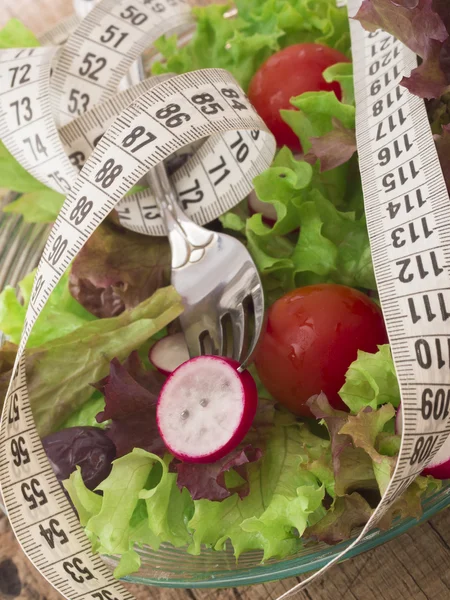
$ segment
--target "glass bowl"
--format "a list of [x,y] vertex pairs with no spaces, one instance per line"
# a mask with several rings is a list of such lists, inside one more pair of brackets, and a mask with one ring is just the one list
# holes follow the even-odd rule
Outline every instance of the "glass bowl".
[[[138,573],[125,578],[130,582],[162,587],[183,588],[213,588],[246,585],[281,579],[319,569],[350,545],[352,539],[332,547],[322,543],[309,543],[298,553],[282,560],[272,559],[261,565],[262,552],[253,551],[242,555],[236,564],[231,546],[221,553],[204,548],[199,556],[192,556],[182,549],[163,544],[157,552],[148,547],[138,550],[143,565]],[[49,232],[49,226],[26,224],[21,217],[0,213],[0,290],[6,285],[15,285],[31,270],[36,266]],[[423,500],[423,516],[419,519],[397,519],[388,531],[375,530],[369,533],[359,545],[347,554],[345,558],[350,558],[386,542],[404,533],[409,529],[428,519],[450,505],[450,481],[439,491]],[[105,557],[105,562],[113,568],[118,562],[117,557]],[[13,196],[9,194],[3,197],[2,203],[9,201]]]
[[[192,556],[182,549],[164,543],[157,552],[148,547],[137,549],[141,557],[142,565],[138,573],[124,579],[129,582],[171,588],[214,588],[247,585],[282,579],[320,569],[352,543],[351,539],[334,546],[310,542],[296,554],[282,560],[272,559],[261,564],[262,552],[254,551],[243,554],[236,563],[231,545],[219,552],[204,548],[199,556]],[[14,286],[31,270],[36,266],[49,232],[49,226],[26,224],[21,217],[0,213],[0,289],[9,284]],[[419,519],[397,519],[388,531],[375,530],[369,533],[359,545],[347,553],[345,559],[354,557],[377,546],[389,541],[428,519],[450,505],[450,480],[441,490],[423,500],[423,516]],[[40,20],[34,31],[40,34],[45,30],[42,24],[42,15],[61,18],[69,14],[67,7],[71,0],[41,0],[37,2],[20,0],[19,4],[40,5],[45,9],[51,7],[51,11],[40,13]],[[0,191],[0,207],[11,200],[14,196]],[[113,568],[118,563],[118,557],[104,557],[105,562]],[[153,54],[147,54],[147,64],[157,57]],[[6,11],[17,3],[8,1]],[[28,19],[26,25],[33,29],[33,23]],[[56,22],[48,21],[47,28]],[[355,530],[353,540],[359,532]]]

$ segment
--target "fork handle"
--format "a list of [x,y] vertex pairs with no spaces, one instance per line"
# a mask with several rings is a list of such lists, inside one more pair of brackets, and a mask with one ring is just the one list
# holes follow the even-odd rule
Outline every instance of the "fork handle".
[[[202,258],[206,247],[214,240],[214,233],[200,227],[189,219],[178,204],[176,191],[167,174],[165,164],[161,163],[148,172],[146,179],[152,190],[158,207],[164,222],[172,253],[172,269],[178,269],[189,263],[196,262]],[[142,59],[138,58],[132,66],[124,79],[125,86],[129,87],[142,81],[145,77]]]
[[146,178],[152,190],[164,221],[172,253],[172,269],[178,269],[189,263],[196,262],[202,258],[206,248],[214,240],[214,233],[198,226],[186,216],[178,203],[175,189],[167,174],[164,164],[161,163],[148,172]]

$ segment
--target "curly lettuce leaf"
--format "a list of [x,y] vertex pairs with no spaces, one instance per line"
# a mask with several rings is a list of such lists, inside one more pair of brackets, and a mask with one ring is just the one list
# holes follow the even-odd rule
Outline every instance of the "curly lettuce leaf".
[[400,405],[400,393],[394,365],[389,344],[381,346],[376,354],[358,351],[357,359],[350,365],[346,375],[346,381],[338,394],[353,413],[357,413],[368,406],[374,410],[380,405],[389,403],[396,407]]
[[149,238],[110,223],[103,223],[96,230],[75,258],[70,272],[69,287],[73,297],[91,313],[101,318],[115,316],[124,310],[134,307],[159,288],[168,284],[170,277],[170,251],[167,239],[162,237]]
[[374,473],[379,489],[381,495],[383,495],[388,485],[393,473],[396,462],[396,457],[387,456],[380,454],[376,448],[376,444],[378,436],[383,430],[386,424],[395,417],[395,408],[390,404],[386,404],[377,410],[373,410],[369,407],[362,410],[355,416],[350,415],[347,421],[340,430],[339,435],[348,435],[351,439],[355,448],[359,448],[365,451],[371,459]]
[[[44,308],[38,318],[29,338],[27,346],[34,348],[71,333],[96,318],[83,308],[71,295],[69,291],[69,275],[66,271],[50,296]],[[0,293],[0,330],[4,332],[12,342],[19,344],[27,308],[30,299],[35,273],[33,270],[18,284],[23,303],[18,298],[15,288],[8,286]]]
[[351,104],[347,104],[338,100],[334,92],[329,92],[322,91],[318,92],[306,92],[297,97],[291,98],[290,103],[299,110],[280,110],[283,119],[292,129],[296,133],[300,140],[304,151],[308,151],[311,146],[311,138],[322,136],[329,132],[333,129],[333,118],[339,120],[345,128],[355,129],[355,107]]
[[328,512],[325,517],[306,530],[305,536],[332,545],[340,542],[349,539],[354,529],[367,523],[373,512],[373,510],[367,501],[357,491],[337,498]]
[[188,523],[193,514],[194,510],[192,498],[186,489],[180,490],[177,484],[177,476],[167,470],[172,459],[172,455],[166,455],[162,463],[162,473],[157,484],[140,492],[139,497],[145,501],[147,509],[148,519],[147,524],[149,529],[158,540],[165,541],[177,547],[186,546],[191,540]]
[[264,550],[264,560],[274,556],[283,557],[293,552],[298,546],[300,542],[293,528],[301,535],[314,513],[323,511],[322,502],[325,490],[313,474],[301,468],[302,458],[300,454],[306,441],[311,440],[311,433],[304,439],[307,426],[289,420],[285,423],[282,415],[277,415],[274,428],[268,433],[264,454],[260,462],[248,465],[250,493],[242,501],[236,494],[220,502],[201,500],[195,502],[195,513],[189,524],[193,532],[193,541],[189,550],[195,554],[199,553],[201,545],[206,544],[217,550],[222,550],[227,540],[231,540],[237,557],[247,550],[260,549]]
[[395,462],[395,457],[383,456],[378,452],[377,441],[378,436],[383,430],[387,422],[395,416],[395,410],[392,405],[386,404],[378,410],[372,411],[371,407],[362,410],[355,416],[332,408],[324,394],[320,395],[311,399],[309,405],[316,418],[323,419],[329,431],[331,444],[331,453],[335,482],[335,491],[337,496],[343,496],[355,491],[370,490],[382,493],[390,478]]
[[85,485],[81,473],[81,469],[78,465],[75,471],[70,475],[69,479],[62,483],[69,494],[73,504],[78,514],[81,525],[85,526],[91,517],[98,514],[101,510],[102,500],[101,496],[90,490]]
[[343,62],[332,65],[323,71],[323,77],[328,83],[337,82],[341,85],[342,98],[342,102],[354,106],[355,100],[353,74],[353,64],[350,62]]
[[402,42],[423,59],[420,65],[412,71],[410,77],[404,77],[401,83],[412,93],[423,98],[436,98],[450,90],[450,63],[448,59],[450,50],[450,25],[448,17],[448,3],[441,0],[425,0],[415,3],[410,6],[400,6],[396,0],[364,0],[355,18],[369,31],[374,31],[380,28],[390,33]]
[[[37,427],[41,436],[45,436],[63,423],[74,411],[85,403],[92,395],[91,383],[96,381],[108,374],[110,361],[115,357],[122,361],[136,348],[144,343],[157,332],[180,315],[183,310],[180,297],[173,287],[159,289],[154,295],[134,308],[124,312],[117,317],[88,322],[65,336],[55,339],[27,352],[27,374],[29,395]],[[8,372],[0,376],[0,391],[5,391],[12,373]]]
[[115,460],[110,475],[98,486],[97,491],[103,492],[100,511],[90,518],[86,526],[90,533],[98,537],[103,551],[110,554],[127,552],[130,548],[129,541],[129,534],[130,522],[139,500],[139,495],[147,480],[154,465],[161,459],[139,449],[136,449],[126,457]]
[[224,14],[231,8],[231,4],[194,7],[193,14],[197,23],[196,31],[191,41],[181,48],[177,48],[177,36],[160,38],[155,45],[165,59],[165,63],[155,63],[152,68],[155,74],[172,72],[181,73],[208,67],[224,68],[231,72],[246,90],[254,73],[268,57],[277,51],[295,43],[306,42],[317,42],[333,47],[348,55],[350,51],[350,41],[347,15],[345,9],[337,9],[334,0],[293,0],[237,0],[238,16],[232,20],[224,18]]
[[[278,154],[272,166],[254,180],[255,189],[261,201],[269,203],[275,207],[278,217],[277,221],[272,228],[266,226],[258,214],[248,217],[232,212],[221,219],[225,227],[230,226],[246,238],[248,248],[261,274],[266,293],[271,300],[297,286],[323,282],[333,282],[356,287],[375,290],[376,285],[366,224],[362,211],[362,195],[359,179],[354,182],[344,182],[348,189],[345,193],[351,206],[351,210],[340,210],[329,198],[329,182],[324,183],[322,177],[328,173],[320,173],[317,166],[313,167],[304,161],[295,159],[287,148],[283,148]],[[349,172],[352,166],[351,162],[329,172],[333,174],[342,169]],[[287,231],[293,232],[286,236]]]

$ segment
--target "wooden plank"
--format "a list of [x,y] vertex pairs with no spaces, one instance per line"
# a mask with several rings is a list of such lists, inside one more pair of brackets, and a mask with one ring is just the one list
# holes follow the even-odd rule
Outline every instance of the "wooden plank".
[[[327,575],[296,596],[300,600],[450,600],[450,511],[444,511],[425,524],[378,548],[332,568]],[[61,600],[61,596],[48,585],[26,559],[14,537],[4,516],[0,516],[0,600]],[[139,600],[274,600],[297,583],[297,579],[291,578],[278,582],[239,588],[196,590],[175,590],[126,584]]]

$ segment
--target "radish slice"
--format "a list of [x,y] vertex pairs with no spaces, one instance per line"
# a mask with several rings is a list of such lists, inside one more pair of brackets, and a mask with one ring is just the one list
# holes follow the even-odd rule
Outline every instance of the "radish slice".
[[441,448],[434,457],[429,465],[423,470],[422,475],[430,475],[437,479],[443,480],[450,479],[450,437],[448,437]]
[[[422,476],[430,475],[437,479],[443,480],[450,479],[450,435],[441,448],[433,458],[431,463],[422,471]],[[401,406],[398,407],[396,417],[396,433],[400,435],[402,433],[403,425]]]
[[150,350],[149,355],[150,362],[164,375],[169,375],[182,364],[190,359],[190,357],[183,333],[176,333],[162,338],[155,343]]
[[257,386],[248,371],[238,372],[239,362],[215,356],[201,356],[192,359],[182,365],[171,374],[162,388],[157,405],[157,421],[160,434],[171,453],[185,462],[210,463],[222,458],[240,443],[248,431],[254,418],[257,406]]
[[259,200],[255,192],[251,191],[248,197],[248,203],[249,211],[251,215],[259,213],[262,217],[263,222],[270,226],[272,226],[276,223],[277,219],[277,214],[275,208],[272,204],[266,203]]

